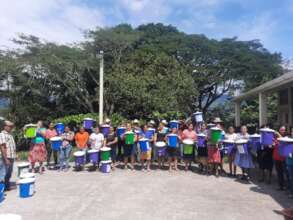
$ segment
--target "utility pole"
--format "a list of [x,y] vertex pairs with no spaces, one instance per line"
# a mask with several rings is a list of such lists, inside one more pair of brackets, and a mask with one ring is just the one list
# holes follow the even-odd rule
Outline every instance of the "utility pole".
[[103,51],[100,51],[98,55],[99,60],[100,58],[100,63],[99,80],[99,124],[101,125],[103,122],[103,100],[104,84],[104,62]]

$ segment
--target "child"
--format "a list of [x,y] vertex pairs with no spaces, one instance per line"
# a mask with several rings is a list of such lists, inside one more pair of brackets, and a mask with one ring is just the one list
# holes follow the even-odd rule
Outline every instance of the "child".
[[[199,147],[198,145],[197,148],[199,166],[199,171],[202,172],[208,172],[208,156],[207,143],[206,140],[204,146]],[[199,130],[199,134],[207,136],[205,137],[207,140],[208,134],[208,132],[207,127],[205,123],[202,123]]]
[[[233,176],[236,177],[236,173],[237,169],[236,165],[233,163],[235,158],[235,149],[232,149],[232,150],[228,155],[229,169],[230,173],[229,171],[229,176]],[[235,130],[233,126],[231,126],[228,128],[228,132],[225,135],[225,140],[230,140],[235,142],[237,138],[237,133],[236,135]],[[232,169],[233,166],[233,171]]]
[[[197,136],[195,130],[194,132],[194,127],[192,123],[191,122],[188,126],[188,129],[185,129],[182,134],[181,137],[183,141],[188,139],[193,141],[194,142],[198,141],[197,140]],[[191,154],[184,153],[184,148],[183,150],[183,157],[185,164],[185,171],[187,171],[191,166],[192,161],[194,158],[194,148],[193,151]]]
[[117,147],[118,139],[114,131],[113,127],[110,127],[110,131],[106,139],[106,143],[107,147],[110,147],[111,149],[111,155],[112,165],[112,169],[114,170],[116,166],[117,151]]
[[142,152],[140,153],[141,159],[140,157],[141,163],[142,171],[144,171],[144,167],[145,161],[147,164],[147,170],[149,173],[150,169],[151,161],[152,149],[150,145],[150,143],[152,143],[154,139],[154,137],[150,134],[148,130],[148,126],[144,124],[143,131],[140,136],[139,139],[148,139],[148,142],[149,146],[147,151],[145,152],[140,151]]
[[[248,180],[249,176],[249,169],[254,168],[254,164],[253,163],[251,154],[249,150],[249,148],[247,153],[241,153],[237,150],[235,155],[234,164],[238,166],[242,169],[242,180]],[[237,140],[243,139],[247,140],[249,139],[249,135],[247,131],[247,127],[242,125],[240,134],[237,135]]]
[[[178,171],[178,149],[180,140],[181,140],[179,135],[178,137],[178,131],[176,127],[172,128],[171,133],[166,136],[165,140],[168,144],[167,145],[168,161],[169,165],[169,171],[172,171],[172,161],[174,161],[174,170]],[[171,143],[170,143],[169,139],[171,135],[175,135],[177,139],[176,144],[176,146]]]
[[135,133],[132,139],[131,137],[131,140],[127,140],[126,136],[128,131],[134,133],[132,127],[130,123],[128,123],[126,127],[126,133],[122,135],[122,137],[124,141],[123,152],[124,150],[124,169],[126,169],[127,168],[129,157],[131,161],[131,170],[134,170],[135,153],[135,147],[134,143],[137,142],[137,136]]
[[67,125],[65,128],[65,132],[63,133],[61,137],[62,139],[62,146],[60,152],[60,171],[63,170],[66,172],[69,168],[69,161],[70,155],[72,148],[71,142],[74,140],[74,131],[73,133]]

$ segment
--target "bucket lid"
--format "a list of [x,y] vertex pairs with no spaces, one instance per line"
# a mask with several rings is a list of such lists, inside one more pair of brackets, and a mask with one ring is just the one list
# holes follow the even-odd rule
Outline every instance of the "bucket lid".
[[60,137],[54,137],[50,138],[50,141],[61,141],[63,139]]
[[198,111],[192,114],[196,115],[202,115],[203,113]]
[[17,182],[20,184],[24,184],[31,183],[35,182],[35,178],[24,178],[26,179],[22,179]]
[[156,129],[154,128],[148,128],[149,131],[156,131]]
[[170,123],[179,123],[178,120],[171,120]]
[[90,118],[85,118],[82,120],[87,121],[94,121],[94,119]]
[[135,133],[131,131],[127,131],[127,132],[124,133],[126,134],[133,134]]
[[112,162],[111,160],[106,160],[108,161],[101,161],[102,164],[108,164]]
[[35,176],[35,173],[24,173],[20,175],[21,180],[22,179],[29,178],[35,178],[36,174]]
[[110,151],[112,149],[108,147],[103,147],[99,150],[104,151]]
[[278,138],[278,141],[282,142],[293,143],[293,138],[285,137],[281,137],[283,138]]
[[272,129],[268,128],[263,128],[259,130],[262,132],[276,132]]
[[189,145],[193,145],[194,143],[195,142],[191,139],[185,139],[184,141],[183,139],[183,144]]
[[107,124],[104,124],[100,126],[103,128],[109,128],[111,126]]
[[171,134],[173,133],[166,135],[169,137],[170,136],[175,137],[176,136],[177,137],[179,135],[175,134]]
[[127,128],[122,126],[117,128],[117,129],[121,130],[119,129],[123,130],[121,129],[125,129]]
[[223,140],[223,143],[234,144],[236,142],[233,140],[225,139],[227,140]]
[[255,134],[249,136],[252,138],[260,138],[260,135],[255,133]]
[[24,126],[25,128],[32,127],[37,127],[37,125],[35,124],[28,124]]
[[223,130],[217,127],[212,127],[211,130],[214,131],[221,131]]
[[83,151],[78,151],[73,154],[73,155],[77,157],[80,156],[84,156],[85,154],[85,152]]
[[26,167],[30,165],[31,164],[27,162],[23,162],[19,164],[18,163],[17,167]]
[[89,153],[95,153],[99,152],[99,151],[95,149],[92,149],[87,152]]
[[214,127],[216,125],[214,123],[210,123],[206,125],[209,127]]
[[244,144],[248,143],[248,140],[244,139],[240,139],[235,142],[238,146],[238,144],[241,145],[239,144]]
[[59,122],[60,123],[56,123],[56,125],[65,125],[63,123]]
[[202,133],[197,134],[198,137],[206,137],[206,135]]
[[162,141],[158,142],[156,142],[156,146],[159,147],[165,147],[166,145],[166,143]]
[[138,141],[141,142],[149,141],[149,139],[145,138],[143,138]]

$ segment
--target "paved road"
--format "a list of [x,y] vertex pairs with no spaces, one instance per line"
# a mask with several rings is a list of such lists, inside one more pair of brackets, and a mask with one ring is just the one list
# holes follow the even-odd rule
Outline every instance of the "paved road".
[[236,220],[257,219],[274,220],[283,218],[275,214],[273,210],[280,210],[284,206],[290,206],[290,202],[286,198],[284,193],[276,192],[270,187],[264,185],[259,187],[253,184],[245,184],[229,178],[200,175],[192,172],[179,171],[170,173],[166,171],[153,171],[149,173],[138,171],[118,170],[109,174],[103,174],[99,172],[65,172],[48,171],[42,176],[38,175],[36,182],[36,193],[32,198],[26,199],[18,198],[18,190],[10,191],[5,200],[0,206],[0,213],[12,213],[21,215],[24,220],[40,219],[49,220],[100,219],[133,219],[137,220],[144,219],[169,219],[199,219]]

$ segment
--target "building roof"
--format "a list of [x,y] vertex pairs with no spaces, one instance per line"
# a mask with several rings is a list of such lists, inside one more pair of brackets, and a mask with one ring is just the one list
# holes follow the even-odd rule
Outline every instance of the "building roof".
[[241,101],[247,99],[252,98],[256,96],[260,93],[262,92],[266,93],[271,92],[278,90],[280,90],[280,88],[285,88],[288,84],[293,83],[293,71],[291,71],[289,72],[284,74],[279,77],[265,83],[245,93],[241,94],[238,96],[234,97],[233,101]]

